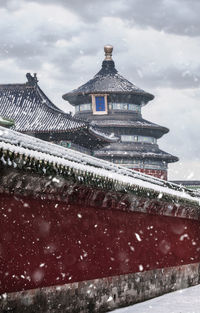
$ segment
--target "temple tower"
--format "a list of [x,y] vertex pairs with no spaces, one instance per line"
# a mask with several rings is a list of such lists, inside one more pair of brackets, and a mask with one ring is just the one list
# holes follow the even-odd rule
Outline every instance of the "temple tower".
[[115,67],[115,63],[112,59],[113,46],[108,45],[104,47],[105,55],[101,70],[90,80],[87,83],[72,91],[63,95],[63,98],[68,101],[75,107],[75,117],[89,121],[101,130],[105,132],[111,133],[120,138],[119,142],[112,143],[104,148],[95,151],[95,156],[102,159],[117,163],[132,169],[163,179],[167,179],[167,173],[168,163],[179,161],[178,158],[159,149],[157,140],[170,131],[167,128],[150,122],[142,118],[141,109],[145,105],[151,100],[153,100],[154,96],[137,87],[119,74]]

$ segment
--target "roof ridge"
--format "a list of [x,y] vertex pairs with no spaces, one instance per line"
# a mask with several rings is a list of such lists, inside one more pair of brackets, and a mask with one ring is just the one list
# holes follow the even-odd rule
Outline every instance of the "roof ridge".
[[38,91],[38,96],[39,96],[41,100],[44,105],[46,104],[49,108],[54,110],[57,111],[59,112],[57,113],[66,113],[63,111],[54,104],[47,96],[43,91],[37,83],[36,88],[37,93]]
[[17,87],[15,86],[20,87],[32,87],[32,88],[34,87],[26,84],[28,83],[15,83],[11,84],[0,84],[0,88],[11,87]]

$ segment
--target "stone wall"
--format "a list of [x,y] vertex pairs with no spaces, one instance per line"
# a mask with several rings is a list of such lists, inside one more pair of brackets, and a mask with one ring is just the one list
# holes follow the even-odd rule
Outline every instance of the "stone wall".
[[71,312],[105,312],[114,308],[138,302],[170,291],[199,283],[200,241],[200,214],[198,203],[158,192],[152,192],[136,186],[132,192],[127,191],[123,186],[119,185],[109,189],[82,182],[76,182],[74,177],[67,179],[57,176],[50,179],[45,176],[11,169],[3,172],[0,178],[0,259],[0,293],[2,293],[0,304],[0,312]]
[[110,277],[75,283],[67,284],[60,286],[48,287],[7,294],[0,295],[0,313],[12,312],[19,313],[63,313],[84,313],[107,312],[116,308],[133,304],[142,301],[173,291],[193,286],[199,283],[200,263],[195,263],[181,266],[158,269],[137,273]]

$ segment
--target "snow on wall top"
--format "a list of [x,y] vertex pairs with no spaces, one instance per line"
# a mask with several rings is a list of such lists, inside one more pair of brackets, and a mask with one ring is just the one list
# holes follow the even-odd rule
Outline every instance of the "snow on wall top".
[[[180,186],[131,170],[122,167],[109,162],[97,159],[79,152],[75,151],[31,137],[0,126],[0,149],[6,152],[22,155],[32,158],[39,161],[44,161],[49,164],[66,167],[70,168],[75,171],[79,171],[79,176],[84,175],[87,173],[91,174],[95,177],[99,177],[106,180],[108,179],[113,181],[116,185],[122,187],[118,190],[126,189],[126,187],[141,188],[148,192],[151,191],[194,202],[199,205],[200,198],[195,197],[195,194]],[[1,161],[5,163],[5,160]]]

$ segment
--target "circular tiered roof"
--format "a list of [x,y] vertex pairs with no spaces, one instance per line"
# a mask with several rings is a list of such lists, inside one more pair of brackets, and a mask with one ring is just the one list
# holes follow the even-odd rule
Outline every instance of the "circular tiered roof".
[[148,93],[136,86],[132,83],[119,74],[115,67],[115,63],[112,59],[112,46],[105,46],[104,48],[106,57],[102,64],[102,68],[93,78],[83,85],[76,89],[70,92],[63,95],[63,99],[68,100],[73,106],[80,103],[84,103],[83,97],[87,98],[88,95],[95,94],[104,93],[110,95],[116,95],[114,96],[120,95],[120,99],[127,101],[130,103],[146,104],[146,103],[154,98],[153,94]]
[[165,127],[159,125],[148,121],[144,119],[141,117],[140,119],[134,120],[121,119],[121,120],[109,118],[110,119],[98,119],[91,121],[91,125],[94,125],[105,129],[110,127],[115,128],[121,128],[125,129],[126,128],[130,128],[135,131],[136,130],[140,130],[141,134],[142,132],[147,135],[149,134],[155,136],[157,139],[161,137],[165,134],[169,132],[169,129]]
[[113,144],[101,149],[102,150],[96,150],[95,153],[95,157],[104,158],[108,159],[110,157],[128,159],[132,158],[136,159],[145,160],[143,159],[160,160],[169,163],[177,162],[179,159],[175,156],[164,151],[160,149],[159,148],[157,144],[148,144],[136,143],[133,145],[131,145],[127,143],[120,143],[120,145],[118,144]]
[[[63,95],[64,99],[69,101],[72,105],[77,106],[76,116],[86,119],[93,125],[101,130],[114,133],[121,140],[117,143],[113,143],[95,152],[95,156],[108,160],[112,159],[113,162],[120,160],[125,164],[127,160],[139,160],[152,162],[156,160],[159,162],[169,163],[178,161],[178,158],[159,149],[155,139],[158,139],[168,132],[168,128],[152,123],[142,118],[140,106],[144,105],[154,98],[153,95],[136,86],[118,73],[115,67],[115,63],[112,59],[112,55],[113,47],[109,45],[104,47],[105,57],[100,70],[93,78],[83,85],[72,91]],[[95,105],[93,101],[95,95],[98,96],[106,96],[107,104],[107,110],[102,114],[98,115],[94,109]],[[81,109],[82,104],[88,104],[87,109]],[[148,137],[153,139],[148,142]],[[137,139],[132,138],[136,135]],[[118,108],[115,104],[119,104]],[[124,109],[123,103],[126,105]],[[132,103],[136,106],[131,106]],[[124,138],[125,136],[130,138]]]

